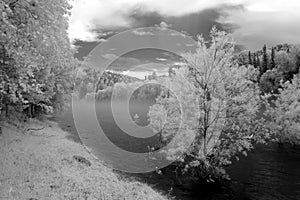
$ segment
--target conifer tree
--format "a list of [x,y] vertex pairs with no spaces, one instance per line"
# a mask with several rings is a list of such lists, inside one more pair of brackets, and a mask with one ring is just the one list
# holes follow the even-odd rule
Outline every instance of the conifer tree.
[[256,68],[258,66],[257,63],[256,54],[254,52],[253,59],[253,66]]
[[257,63],[257,67],[260,67],[261,65],[259,55],[257,53],[257,60],[256,58]]
[[252,65],[253,64],[252,61],[251,52],[249,50],[248,56],[249,64]]
[[270,69],[274,69],[276,67],[275,58],[275,50],[272,46],[271,56]]
[[266,45],[264,45],[262,51],[263,55],[262,55],[263,57],[262,64],[260,68],[260,75],[263,75],[268,69],[268,62],[267,49]]

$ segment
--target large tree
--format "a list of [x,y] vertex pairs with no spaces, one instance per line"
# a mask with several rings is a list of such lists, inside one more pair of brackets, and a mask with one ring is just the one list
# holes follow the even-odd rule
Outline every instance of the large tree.
[[1,67],[0,78],[1,82],[0,89],[0,96],[5,108],[7,114],[9,114],[9,107],[20,112],[27,110],[28,115],[31,116],[38,112],[47,112],[55,109],[60,110],[64,103],[72,85],[70,75],[76,63],[73,54],[67,33],[68,24],[67,19],[70,7],[67,0],[35,1],[37,0],[0,0],[0,8],[2,15],[1,19],[0,40],[1,56],[0,61]]
[[197,51],[194,53],[187,53],[182,55],[188,62],[188,67],[182,67],[176,71],[173,77],[166,80],[166,84],[170,86],[172,92],[169,96],[163,95],[157,99],[157,103],[149,110],[150,123],[154,130],[160,132],[164,143],[169,143],[168,149],[164,151],[168,159],[176,160],[179,167],[182,167],[184,172],[190,172],[194,177],[203,178],[210,180],[213,177],[223,178],[227,176],[223,167],[231,163],[231,158],[241,152],[246,155],[246,152],[252,148],[254,143],[259,142],[264,142],[269,135],[264,126],[264,120],[256,118],[261,104],[257,82],[258,72],[253,66],[237,66],[232,63],[232,59],[234,48],[234,43],[231,37],[225,33],[213,29],[211,32],[211,41],[208,45],[203,38],[199,37]]

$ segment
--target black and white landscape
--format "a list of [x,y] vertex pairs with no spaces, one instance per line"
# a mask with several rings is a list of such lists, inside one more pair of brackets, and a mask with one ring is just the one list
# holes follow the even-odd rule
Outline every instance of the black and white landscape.
[[129,199],[154,200],[161,199],[192,200],[200,199],[295,200],[300,199],[300,28],[300,2],[296,0],[285,1],[281,0],[129,0],[0,0],[0,67],[0,199],[97,199],[102,200]]

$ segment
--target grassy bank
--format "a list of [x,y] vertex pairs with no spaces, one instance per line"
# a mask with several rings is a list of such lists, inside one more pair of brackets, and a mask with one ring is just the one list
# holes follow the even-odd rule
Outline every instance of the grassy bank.
[[164,200],[168,198],[155,191],[150,187],[137,181],[129,180],[116,174],[110,169],[95,160],[82,145],[71,140],[67,139],[68,133],[62,130],[53,122],[32,122],[22,129],[8,124],[2,124],[2,133],[0,136],[0,199],[66,199],[105,200],[132,200],[136,199],[155,200]]

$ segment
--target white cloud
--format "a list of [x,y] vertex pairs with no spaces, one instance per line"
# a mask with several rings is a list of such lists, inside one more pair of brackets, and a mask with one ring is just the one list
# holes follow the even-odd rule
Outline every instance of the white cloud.
[[161,61],[166,61],[168,59],[162,58],[156,58],[156,60]]
[[102,57],[110,61],[112,61],[118,59],[119,57],[114,54],[111,54],[110,53],[102,55]]
[[[173,16],[177,17],[187,14],[198,12],[206,9],[224,5],[224,4],[235,5],[241,4],[245,6],[245,11],[230,10],[227,17],[219,20],[222,22],[227,22],[237,24],[240,28],[234,32],[234,37],[239,41],[250,44],[254,39],[258,44],[259,40],[273,41],[275,40],[279,42],[283,40],[289,42],[298,41],[300,33],[299,27],[300,15],[300,0],[212,0],[122,0],[74,0],[69,25],[69,35],[71,40],[77,39],[87,41],[99,41],[99,31],[104,30],[111,30],[121,28],[129,28],[133,26],[131,19],[128,16],[136,10],[140,10],[143,12],[156,12],[164,16]],[[169,25],[164,22],[157,26],[168,29]],[[136,33],[142,35],[149,33],[138,32]],[[94,30],[98,30],[97,34]]]
[[96,0],[74,0],[69,23],[69,36],[71,40],[77,39],[87,41],[97,41],[98,33],[93,32],[96,28],[97,30],[109,27],[127,27],[131,24],[127,19],[123,17],[122,9],[126,10],[130,8],[130,5],[125,4],[120,1]]
[[178,66],[187,66],[187,63],[185,62],[174,62],[173,65]]
[[148,35],[149,36],[154,35],[152,32],[140,30],[138,29],[134,29],[132,32],[133,34],[141,36]]
[[[69,36],[71,40],[77,39],[87,41],[96,41],[98,34],[93,31],[96,29],[109,29],[123,27],[132,27],[132,22],[127,18],[128,14],[132,14],[133,10],[140,9],[145,12],[156,12],[165,16],[179,16],[200,11],[205,9],[214,7],[227,2],[232,3],[232,0],[227,0],[223,1],[217,0],[189,0],[188,3],[184,0],[74,0],[69,24]],[[167,28],[169,26],[165,23],[160,25]]]
[[157,26],[160,27],[162,29],[168,29],[172,27],[172,25],[171,24],[167,24],[167,23],[163,21]]
[[183,38],[187,37],[187,35],[183,33],[179,32],[173,32],[169,35],[174,36],[185,37]]
[[234,31],[233,35],[237,42],[246,45],[249,49],[255,50],[262,47],[263,44],[270,46],[280,43],[300,43],[300,28],[298,25],[300,21],[300,1],[293,0],[289,1],[283,0],[253,0],[246,3],[246,10],[242,11],[231,11],[228,17],[219,20],[222,22],[227,22],[236,24],[239,28]]
[[244,0],[246,1],[242,1],[246,6],[247,10],[257,12],[280,12],[287,11],[285,12],[297,11],[299,8],[300,3],[299,0],[256,0]]

